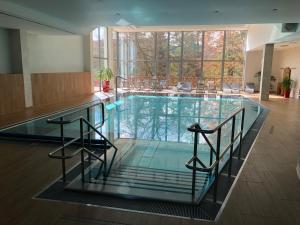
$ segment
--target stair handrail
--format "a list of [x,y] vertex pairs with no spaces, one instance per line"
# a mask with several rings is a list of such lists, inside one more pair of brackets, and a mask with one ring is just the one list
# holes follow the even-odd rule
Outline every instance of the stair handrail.
[[[104,105],[101,101],[100,103],[96,103],[87,107],[87,108],[81,109],[55,117],[46,121],[51,124],[56,124],[60,125],[61,137],[61,146],[56,149],[48,154],[49,159],[50,158],[58,159],[62,160],[62,176],[64,183],[66,180],[66,171],[65,160],[72,158],[81,153],[81,164],[84,164],[84,152],[93,157],[99,160],[105,164],[105,171],[106,169],[106,149],[104,152],[104,161],[99,157],[88,149],[86,147],[84,143],[84,137],[88,135],[88,140],[91,144],[91,133],[95,132],[106,142],[114,149],[113,157],[110,164],[109,168],[106,172],[106,177],[110,171],[116,155],[118,148],[105,137],[98,129],[103,126],[105,121],[104,110]],[[64,128],[64,124],[70,124],[75,122],[80,120],[80,136],[72,139],[65,143]],[[102,119],[101,123],[94,126],[90,123],[90,108],[97,106],[97,105],[101,105],[102,113]],[[71,154],[65,156],[65,148],[73,144],[81,139],[81,147],[79,148]],[[64,120],[64,117],[75,113],[83,110],[87,109],[87,119],[82,116],[67,120]],[[88,131],[84,132],[83,127],[84,122],[87,125]],[[82,178],[84,181],[84,170],[82,173]],[[61,152],[61,155],[56,155],[57,152]]]
[[[226,153],[230,150],[229,164],[228,171],[228,176],[231,176],[232,163],[233,149],[235,143],[238,138],[240,139],[238,149],[238,157],[240,160],[241,154],[242,139],[244,126],[245,109],[244,106],[233,113],[226,119],[222,121],[219,125],[212,129],[202,129],[198,123],[192,124],[187,130],[194,133],[194,146],[193,157],[184,165],[189,169],[191,169],[193,173],[192,176],[192,196],[193,202],[197,201],[195,193],[196,191],[196,175],[197,171],[211,173],[214,169],[215,171],[214,202],[216,202],[217,198],[217,190],[219,171],[219,163],[224,157]],[[199,132],[204,138],[204,139],[210,148],[210,165],[207,167],[198,157],[198,148]],[[221,131],[222,127],[226,124],[232,120],[231,138],[230,143],[220,155],[221,139]],[[212,134],[214,133],[217,132],[217,145],[215,149],[205,134]],[[240,130],[235,136],[235,127],[236,117],[241,111],[242,112],[241,121],[241,125]],[[212,159],[215,154],[215,159],[213,163]],[[197,164],[200,164],[201,167],[198,167]]]
[[100,105],[101,107],[101,112],[102,120],[100,124],[100,126],[104,126],[103,125],[105,121],[105,116],[104,109],[105,107],[103,102],[98,102],[96,103],[95,103],[86,107],[67,113],[58,116],[50,119],[47,119],[47,123],[54,124],[68,124],[74,122],[74,120],[78,119],[78,118],[66,120],[61,120],[61,118],[63,118],[67,116],[71,115],[84,110],[86,109],[87,111],[87,116],[89,121],[90,111],[90,109],[96,106]]
[[116,101],[118,98],[118,79],[128,80],[128,79],[123,77],[119,75],[115,76],[115,93]]

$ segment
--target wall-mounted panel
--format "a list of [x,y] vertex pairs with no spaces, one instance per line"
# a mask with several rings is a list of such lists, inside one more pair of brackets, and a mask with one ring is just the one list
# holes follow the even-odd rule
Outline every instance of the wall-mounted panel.
[[91,76],[90,72],[72,72],[68,73],[46,73],[32,74],[31,78],[32,82],[33,102],[34,107],[39,107],[45,105],[53,104],[66,101],[75,97],[80,96],[91,94]]
[[25,106],[24,97],[24,88],[23,75],[21,74],[0,74],[0,115],[2,115],[17,112],[24,110]]

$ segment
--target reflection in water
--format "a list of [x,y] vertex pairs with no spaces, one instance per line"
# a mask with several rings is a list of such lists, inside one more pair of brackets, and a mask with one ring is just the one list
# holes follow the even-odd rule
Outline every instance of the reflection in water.
[[[114,104],[114,103],[107,105],[106,124],[103,131],[111,135],[113,134],[115,139],[120,138],[125,138],[149,140],[166,141],[185,143],[193,143],[193,138],[192,133],[187,131],[187,127],[195,123],[199,123],[203,129],[212,129],[228,117],[235,111],[242,107],[246,108],[245,130],[247,131],[256,118],[259,111],[259,106],[255,103],[247,99],[235,97],[236,98],[208,98],[176,97],[154,96],[129,96]],[[239,124],[240,116],[237,116],[237,128]],[[229,128],[231,123],[226,126]]]

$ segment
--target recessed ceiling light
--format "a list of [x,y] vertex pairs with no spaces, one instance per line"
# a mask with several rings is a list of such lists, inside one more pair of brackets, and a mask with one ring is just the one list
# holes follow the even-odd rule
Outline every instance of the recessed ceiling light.
[[118,16],[122,15],[119,13],[114,14],[117,16]]
[[219,10],[215,10],[214,13],[219,13],[220,11]]
[[279,9],[278,8],[275,8],[271,10],[273,11],[276,12],[274,11],[279,11]]

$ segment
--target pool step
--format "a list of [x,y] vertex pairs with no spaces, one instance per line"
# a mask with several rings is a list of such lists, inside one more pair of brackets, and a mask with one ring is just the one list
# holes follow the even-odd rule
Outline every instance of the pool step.
[[[79,176],[67,186],[68,190],[88,192],[103,194],[115,195],[127,198],[135,198],[152,199],[168,201],[173,201],[185,203],[191,203],[192,201],[191,189],[192,183],[192,174],[188,172],[174,171],[151,168],[141,167],[122,166],[117,169],[112,170],[109,176],[104,181],[103,177],[99,177],[99,179],[95,179],[95,174],[97,174],[98,168],[96,167],[92,168],[86,175],[86,180],[83,185],[81,181],[81,176]],[[209,175],[204,173],[198,173],[196,187],[197,192],[205,192],[208,186],[209,180]]]

